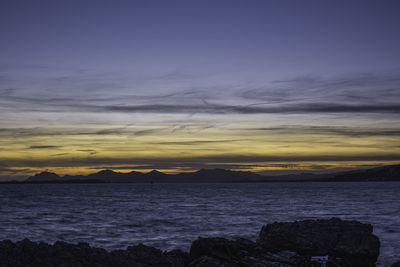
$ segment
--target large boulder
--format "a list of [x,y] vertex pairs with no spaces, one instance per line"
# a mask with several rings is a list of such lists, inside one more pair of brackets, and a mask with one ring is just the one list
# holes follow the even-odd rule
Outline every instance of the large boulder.
[[331,261],[339,263],[343,266],[374,266],[379,255],[380,243],[378,237],[372,234],[373,230],[373,226],[355,221],[344,221],[337,218],[333,218],[328,220],[308,220],[292,222],[274,223],[263,226],[256,243],[261,246],[265,251],[274,252],[287,250],[296,252],[301,255],[316,256],[322,256],[327,255]]
[[263,250],[262,248],[252,241],[241,238],[234,240],[230,240],[223,238],[216,237],[214,238],[199,238],[193,242],[190,251],[190,257],[191,261],[188,267],[219,266],[233,267],[254,266],[264,267],[269,266],[281,267],[306,266],[319,266],[309,257],[304,257],[299,255],[295,252],[286,251],[282,251],[275,253],[270,253]]
[[218,259],[224,261],[228,261],[239,257],[245,254],[255,246],[255,243],[249,240],[241,239],[234,241],[223,238],[216,237],[214,238],[202,238],[200,237],[192,243],[190,250],[190,258],[195,259],[199,258],[203,256],[207,256]]

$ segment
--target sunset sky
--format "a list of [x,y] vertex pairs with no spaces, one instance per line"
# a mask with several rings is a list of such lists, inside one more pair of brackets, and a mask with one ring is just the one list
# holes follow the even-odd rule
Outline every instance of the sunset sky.
[[324,172],[400,163],[400,1],[316,1],[262,0],[224,1],[220,0],[150,1],[1,0],[0,6],[0,179],[21,178],[45,170],[66,174],[86,174],[109,168],[120,172],[159,170],[171,173],[208,168],[223,168],[273,174],[304,172]]

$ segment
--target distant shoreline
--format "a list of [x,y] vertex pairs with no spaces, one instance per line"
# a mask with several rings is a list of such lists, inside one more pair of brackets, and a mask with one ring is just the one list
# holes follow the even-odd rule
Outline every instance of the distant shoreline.
[[127,173],[116,172],[111,170],[104,170],[88,175],[68,175],[60,176],[55,173],[45,171],[29,177],[23,181],[2,181],[1,184],[72,184],[115,183],[142,183],[146,184],[157,183],[249,183],[294,182],[343,182],[400,181],[400,165],[388,165],[374,168],[324,174],[303,173],[299,174],[292,174],[276,176],[267,176],[248,171],[236,171],[221,169],[203,169],[193,172],[187,172],[175,174],[168,174],[155,170],[145,173],[134,171]]
[[358,183],[381,182],[400,182],[400,180],[395,180],[391,181],[385,180],[350,180],[346,181],[340,180],[336,181],[334,180],[329,179],[325,180],[301,180],[295,181],[291,180],[271,181],[249,181],[215,182],[110,182],[102,180],[96,181],[98,180],[80,181],[82,180],[64,181],[10,181],[0,182],[0,186],[2,184],[246,184],[269,183]]

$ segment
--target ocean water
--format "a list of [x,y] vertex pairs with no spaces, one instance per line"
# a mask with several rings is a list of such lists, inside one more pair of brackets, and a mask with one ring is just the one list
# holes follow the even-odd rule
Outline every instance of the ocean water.
[[380,266],[387,266],[400,259],[400,183],[392,182],[368,182],[352,183],[268,183],[246,184],[59,184],[0,184],[0,240],[7,239],[17,241],[24,238],[52,243],[58,240],[75,243],[84,242],[111,250],[125,248],[130,245],[142,243],[166,250],[177,248],[189,250],[191,242],[199,236],[220,236],[229,238],[242,237],[255,241],[262,225],[276,221],[292,221],[297,220],[336,217],[370,223],[374,226],[374,232],[381,240]]

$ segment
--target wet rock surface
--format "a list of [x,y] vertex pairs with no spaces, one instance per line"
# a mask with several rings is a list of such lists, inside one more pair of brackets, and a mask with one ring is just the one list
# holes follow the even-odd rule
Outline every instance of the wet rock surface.
[[0,242],[0,266],[61,266],[65,267],[74,266],[146,266],[174,267],[251,266],[259,267],[268,266],[374,266],[379,254],[379,239],[372,234],[372,226],[354,221],[344,221],[334,218],[329,220],[311,220],[286,223],[275,223],[264,226],[256,242],[240,238],[236,240],[230,240],[218,237],[210,238],[199,238],[193,242],[189,253],[178,250],[173,250],[168,252],[144,245],[130,246],[124,250],[107,251],[101,248],[95,248],[86,243],[70,244],[63,242],[57,242],[52,245],[32,242],[27,239],[18,242],[4,241]]

